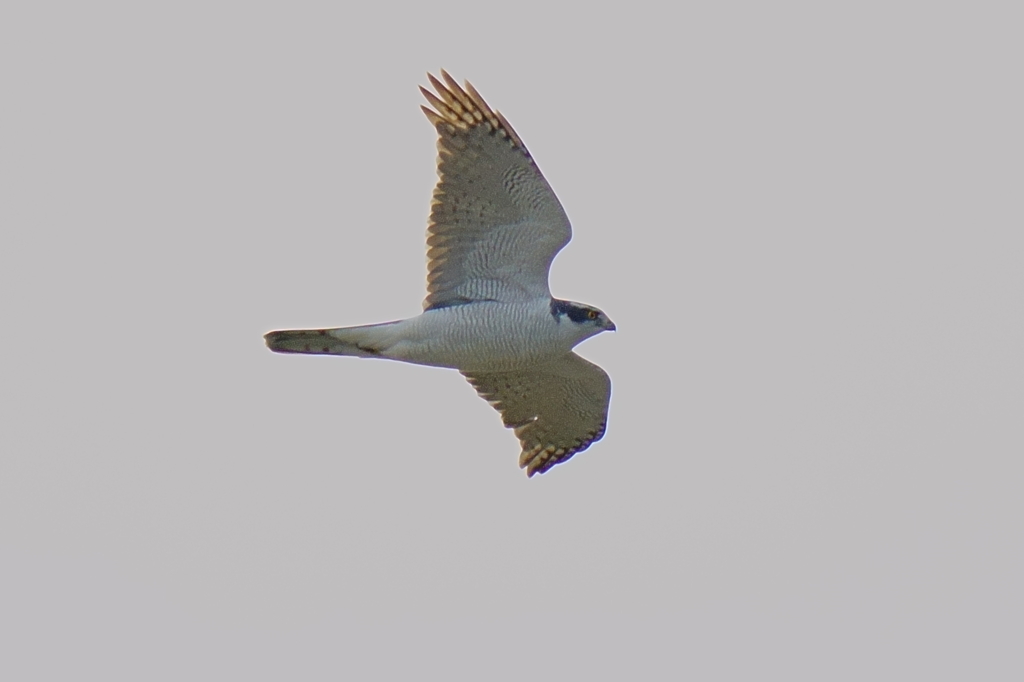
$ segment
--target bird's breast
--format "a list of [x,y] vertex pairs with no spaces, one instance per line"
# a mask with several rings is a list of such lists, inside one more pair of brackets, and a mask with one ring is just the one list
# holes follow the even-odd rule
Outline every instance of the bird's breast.
[[413,363],[456,368],[465,371],[505,371],[526,365],[530,365],[563,355],[571,350],[573,343],[562,334],[547,305],[517,305],[494,302],[476,302],[428,311],[403,323],[402,339],[391,348],[388,356]]

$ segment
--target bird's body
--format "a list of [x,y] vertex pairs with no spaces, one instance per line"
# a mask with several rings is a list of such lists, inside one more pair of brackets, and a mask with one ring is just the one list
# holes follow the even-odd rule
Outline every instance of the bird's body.
[[[314,354],[349,355],[397,360],[416,364],[457,369],[464,372],[500,372],[537,364],[567,354],[582,340],[580,328],[560,315],[552,314],[550,302],[536,301],[523,305],[486,301],[429,310],[412,318],[381,324],[331,329],[274,332],[272,351]],[[588,336],[598,333],[600,329],[590,328]]]
[[552,298],[548,286],[548,272],[553,257],[571,238],[571,229],[563,209],[516,134],[500,114],[491,110],[467,82],[465,90],[442,71],[447,86],[429,75],[438,96],[421,88],[434,109],[423,109],[439,132],[439,182],[435,191],[428,237],[428,290],[423,313],[413,318],[380,324],[329,329],[276,331],[266,335],[267,346],[275,352],[340,355],[386,359],[460,370],[483,397],[501,412],[506,426],[513,427],[523,446],[520,463],[531,476],[566,460],[604,435],[611,384],[603,370],[572,353],[573,346],[602,331],[615,329],[613,323],[597,308]]

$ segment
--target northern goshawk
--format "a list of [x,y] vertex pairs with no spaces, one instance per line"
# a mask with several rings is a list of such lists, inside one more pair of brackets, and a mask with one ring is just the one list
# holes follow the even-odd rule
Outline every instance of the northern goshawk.
[[329,329],[276,331],[265,334],[266,345],[275,352],[340,355],[386,359],[458,369],[484,398],[501,413],[505,426],[513,428],[522,445],[520,464],[529,476],[542,473],[589,447],[605,434],[611,384],[605,371],[572,352],[577,343],[616,326],[597,308],[551,297],[547,277],[553,258],[571,239],[571,227],[565,212],[518,135],[499,112],[492,110],[468,82],[462,87],[442,69],[443,83],[428,73],[436,94],[420,88],[432,108],[421,107],[438,132],[438,175],[427,233],[428,285],[422,313],[414,318],[380,324]]

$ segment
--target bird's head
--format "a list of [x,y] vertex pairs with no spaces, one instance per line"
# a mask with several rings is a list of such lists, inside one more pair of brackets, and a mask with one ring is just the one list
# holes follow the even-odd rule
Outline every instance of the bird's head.
[[551,306],[551,314],[559,324],[566,323],[573,325],[580,334],[581,340],[605,331],[615,331],[616,327],[603,311],[588,305],[557,299],[552,299]]

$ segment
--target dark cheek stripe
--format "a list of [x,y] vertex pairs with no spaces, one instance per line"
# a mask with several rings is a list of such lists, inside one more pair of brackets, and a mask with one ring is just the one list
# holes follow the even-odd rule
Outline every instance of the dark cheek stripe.
[[574,305],[570,302],[552,298],[550,306],[552,316],[557,320],[562,315],[568,316],[570,320],[576,323],[583,323],[590,319],[588,316],[590,309]]

